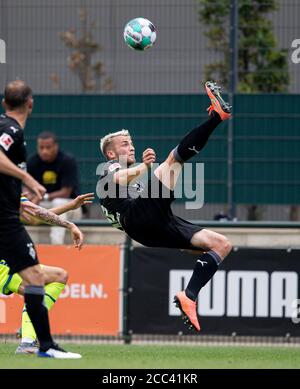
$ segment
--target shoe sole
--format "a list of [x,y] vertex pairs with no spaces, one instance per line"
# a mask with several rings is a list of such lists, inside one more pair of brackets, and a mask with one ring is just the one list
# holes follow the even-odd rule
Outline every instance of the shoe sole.
[[58,357],[48,356],[37,354],[37,357],[42,358],[51,359],[66,360],[77,360],[83,358],[81,357]]
[[76,359],[80,359],[83,357],[81,356],[76,357],[72,356],[74,357],[69,356],[65,357],[61,356],[54,356],[47,354],[44,352],[39,351],[37,354],[37,357],[42,358],[54,359],[65,360]]
[[173,304],[174,303],[176,307],[180,309],[182,315],[181,316],[182,320],[183,320],[185,325],[188,325],[189,323],[188,329],[190,330],[198,333],[201,330],[198,330],[190,320],[184,311],[183,310],[180,301],[176,295],[174,298]]
[[212,101],[213,106],[215,103],[221,111],[222,110],[225,114],[231,114],[231,106],[223,100],[224,99],[220,96],[220,92],[221,88],[214,83],[212,82],[206,82],[205,85],[206,90],[209,97]]

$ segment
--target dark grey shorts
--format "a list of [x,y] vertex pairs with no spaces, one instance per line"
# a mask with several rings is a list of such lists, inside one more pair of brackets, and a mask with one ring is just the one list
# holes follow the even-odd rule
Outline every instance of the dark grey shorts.
[[13,220],[1,221],[0,234],[0,259],[4,259],[8,265],[10,269],[9,273],[12,274],[16,273],[28,267],[33,266],[39,263],[36,251],[33,243],[31,239],[24,226],[17,220]]
[[139,197],[132,201],[127,211],[122,218],[122,225],[126,233],[133,239],[146,246],[153,247],[179,248],[184,249],[194,249],[190,242],[194,234],[202,229],[202,228],[191,223],[173,214],[171,204],[174,200],[174,192],[165,187],[154,175],[148,183],[148,186],[154,183],[160,187],[160,192],[165,195],[157,198],[151,198]]

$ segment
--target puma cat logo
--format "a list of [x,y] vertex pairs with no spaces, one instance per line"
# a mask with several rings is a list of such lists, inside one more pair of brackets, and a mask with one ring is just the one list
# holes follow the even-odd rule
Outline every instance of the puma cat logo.
[[205,261],[197,260],[197,262],[201,263],[202,267],[205,266],[203,265],[208,263],[209,262]]
[[194,145],[192,148],[187,148],[192,151],[194,151],[197,155],[200,151],[201,150],[198,151],[195,147]]

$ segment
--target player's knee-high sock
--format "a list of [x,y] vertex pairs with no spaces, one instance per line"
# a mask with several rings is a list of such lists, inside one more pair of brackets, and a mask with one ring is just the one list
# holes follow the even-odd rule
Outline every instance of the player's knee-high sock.
[[211,250],[200,257],[197,261],[191,278],[185,290],[187,297],[194,301],[196,301],[200,290],[213,276],[218,269],[219,264],[221,263],[221,259],[217,253]]
[[28,314],[31,320],[37,335],[40,345],[40,350],[45,351],[52,347],[54,343],[52,337],[51,337],[48,313],[47,309],[43,303],[45,291],[43,286],[31,285],[25,286],[24,298]]
[[173,151],[174,156],[177,161],[181,163],[186,161],[200,152],[204,147],[207,142],[209,137],[218,125],[222,121],[219,115],[214,111],[212,111],[211,117],[205,122],[198,127],[194,129],[190,132],[183,138],[179,144]]
[[[45,285],[45,291],[44,304],[49,311],[52,307],[65,287],[66,284],[55,282]],[[22,317],[22,342],[30,343],[36,339],[36,333],[33,326],[26,309],[26,306],[24,306]]]

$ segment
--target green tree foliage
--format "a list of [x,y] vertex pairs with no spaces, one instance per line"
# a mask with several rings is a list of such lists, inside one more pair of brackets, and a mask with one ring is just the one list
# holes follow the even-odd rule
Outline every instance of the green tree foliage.
[[[289,83],[288,62],[287,50],[279,49],[276,38],[273,32],[273,26],[272,21],[268,18],[272,13],[278,9],[277,0],[238,0],[238,13],[239,17],[238,26],[238,91],[243,92],[286,92]],[[208,39],[209,47],[215,51],[220,59],[206,66],[206,77],[220,81],[225,86],[229,87],[230,55],[230,14],[231,0],[198,0],[200,21],[208,27],[205,34]]]

